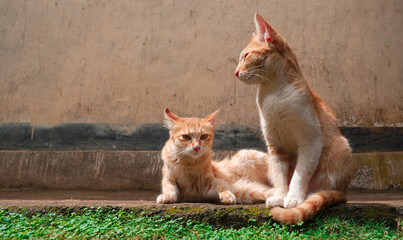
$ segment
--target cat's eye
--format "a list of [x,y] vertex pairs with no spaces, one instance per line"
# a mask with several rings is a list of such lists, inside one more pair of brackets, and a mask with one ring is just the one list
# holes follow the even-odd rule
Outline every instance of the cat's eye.
[[242,63],[243,62],[247,59],[246,58],[249,54],[250,53],[245,53],[242,59]]
[[202,135],[201,135],[200,139],[203,140],[207,139],[208,138],[208,134],[204,134]]
[[191,140],[192,139],[190,135],[185,134],[181,136],[183,138],[181,139],[187,140]]

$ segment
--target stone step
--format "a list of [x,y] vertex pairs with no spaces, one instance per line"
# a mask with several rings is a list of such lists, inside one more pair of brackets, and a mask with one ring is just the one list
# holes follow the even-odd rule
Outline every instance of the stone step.
[[[0,188],[60,189],[91,190],[140,190],[159,191],[160,187],[162,162],[159,151],[19,151],[1,150],[0,155]],[[353,154],[355,177],[350,188],[373,189],[403,189],[403,152],[383,152],[381,153],[359,153]],[[215,151],[215,158],[220,159],[235,153],[235,151]]]

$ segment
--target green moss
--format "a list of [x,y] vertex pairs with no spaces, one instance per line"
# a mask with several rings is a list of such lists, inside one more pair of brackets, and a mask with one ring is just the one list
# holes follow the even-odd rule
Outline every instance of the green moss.
[[[202,222],[215,227],[233,228],[237,229],[251,225],[258,226],[272,223],[270,212],[264,205],[240,206],[231,206],[201,205],[194,204],[190,205],[179,204],[175,206],[141,207],[128,208],[114,207],[109,206],[96,208],[76,207],[72,208],[62,207],[33,208],[29,209],[9,208],[4,210],[8,212],[18,212],[30,217],[30,216],[43,215],[48,213],[52,213],[58,216],[84,215],[96,211],[105,214],[114,214],[118,215],[125,214],[130,214],[137,217],[158,217],[171,220],[180,219]],[[344,204],[328,209],[317,216],[313,221],[324,218],[342,216],[353,221],[364,223],[370,221],[386,222],[384,223],[395,228],[398,224],[397,220],[400,216],[400,223],[401,218],[396,207],[381,205],[375,205]]]
[[199,206],[196,206],[192,207],[170,207],[164,208],[165,214],[169,214],[167,215],[174,214],[187,214],[196,213],[200,213],[206,210],[208,208],[200,206]]

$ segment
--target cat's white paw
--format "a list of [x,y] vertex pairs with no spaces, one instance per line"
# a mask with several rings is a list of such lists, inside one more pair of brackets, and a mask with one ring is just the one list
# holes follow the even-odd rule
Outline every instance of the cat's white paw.
[[297,206],[303,203],[304,199],[305,198],[301,197],[287,195],[284,199],[284,208],[292,208]]
[[177,196],[173,194],[160,194],[157,198],[157,203],[160,204],[174,203],[178,201]]
[[220,200],[222,203],[232,205],[232,204],[236,204],[236,198],[234,194],[229,191],[224,191],[219,194]]
[[284,197],[280,196],[272,196],[266,199],[266,207],[269,208],[278,207],[278,206],[282,207],[283,205]]

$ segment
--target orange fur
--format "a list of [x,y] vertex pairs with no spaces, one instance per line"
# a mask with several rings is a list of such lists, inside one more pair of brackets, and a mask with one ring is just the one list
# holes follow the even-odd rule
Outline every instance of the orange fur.
[[271,209],[270,211],[273,219],[283,224],[288,225],[293,225],[298,223],[302,221],[306,221],[312,218],[320,211],[326,208],[335,204],[341,203],[345,203],[346,199],[343,193],[339,191],[333,190],[325,190],[313,194],[308,197],[302,204],[294,208],[288,209],[277,207]]
[[[274,208],[272,212],[275,219],[287,224],[299,222],[310,218],[323,208],[332,203],[345,201],[343,195],[347,189],[352,178],[352,161],[351,150],[346,139],[342,136],[338,127],[337,120],[331,109],[324,102],[306,83],[300,69],[295,55],[284,38],[257,13],[255,19],[256,31],[250,42],[241,53],[235,75],[246,84],[258,84],[257,102],[262,130],[266,141],[269,153],[272,157],[271,166],[269,172],[273,180],[274,194],[265,202],[268,207],[282,206],[289,209]],[[323,192],[326,197],[322,199],[317,199]],[[314,193],[306,200],[306,195]]]
[[162,192],[157,199],[157,203],[171,203],[184,201],[197,202],[220,202],[226,204],[264,202],[272,193],[271,188],[269,186],[269,180],[265,173],[269,167],[269,155],[255,150],[242,150],[230,159],[226,159],[220,162],[212,161],[211,157],[213,153],[211,149],[214,137],[214,123],[217,113],[217,111],[203,119],[195,118],[180,118],[166,109],[165,113],[166,123],[170,131],[170,138],[166,143],[162,151],[162,158],[164,162],[162,170]]

